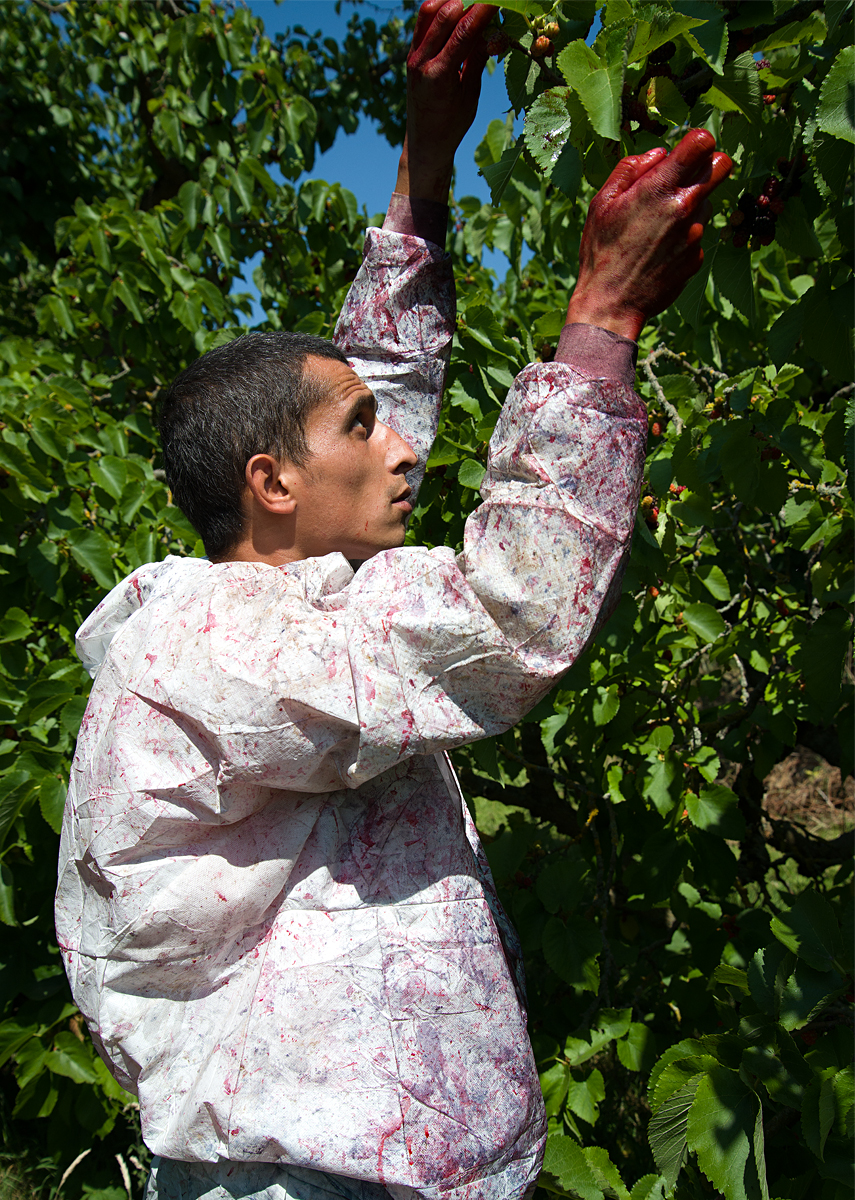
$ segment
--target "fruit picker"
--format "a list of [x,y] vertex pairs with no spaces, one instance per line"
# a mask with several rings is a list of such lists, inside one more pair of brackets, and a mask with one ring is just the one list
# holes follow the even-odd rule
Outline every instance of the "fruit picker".
[[538,1177],[547,1129],[528,1033],[520,953],[447,754],[457,746],[506,731],[542,699],[584,650],[618,594],[639,496],[647,427],[644,404],[632,390],[636,340],[644,322],[670,304],[698,266],[708,195],[730,168],[706,131],[692,131],[675,147],[620,161],[589,209],[575,288],[554,362],[526,366],[510,390],[491,441],[481,503],[468,518],[462,551],[403,544],[437,422],[455,317],[451,265],[443,249],[453,155],[476,113],[490,6],[428,0],[420,8],[408,62],[408,132],[384,228],[368,230],[362,267],[348,294],[332,341],[280,333],[251,333],[215,349],[187,368],[169,388],[161,423],[166,474],[175,497],[205,540],[206,559],[174,557],[141,567],[110,593],[80,628],[76,646],[94,681],[74,760],[63,826],[56,916],[64,965],[98,1051],[118,1081],[138,1097],[143,1137],[154,1154],[148,1197],[225,1197],[472,1200],[524,1197]]

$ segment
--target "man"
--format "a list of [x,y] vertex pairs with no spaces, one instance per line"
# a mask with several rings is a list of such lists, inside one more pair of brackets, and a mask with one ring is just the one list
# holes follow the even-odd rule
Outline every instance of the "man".
[[620,164],[591,207],[576,286],[555,363],[526,367],[512,388],[492,441],[481,506],[468,520],[463,553],[403,547],[405,525],[436,425],[454,313],[450,268],[441,248],[453,154],[475,113],[490,7],[429,0],[420,10],[409,58],[408,136],[384,232],[373,230],[331,346],[317,340],[252,334],[203,357],[172,384],[163,416],[164,453],[173,493],[202,533],[211,560],[169,559],[136,572],[108,596],[79,631],[78,651],[96,678],[74,761],[62,841],[56,925],[66,967],[96,1044],[116,1077],[139,1096],[143,1135],[156,1155],[149,1196],[218,1200],[231,1197],[520,1197],[534,1185],[546,1136],[542,1102],[527,1035],[517,948],[445,751],[515,724],[584,650],[618,586],[637,504],[646,433],[645,409],[632,390],[634,342],[645,319],[669,303],[698,266],[706,197],[730,168],[706,132],[688,134],[669,157],[662,149]]

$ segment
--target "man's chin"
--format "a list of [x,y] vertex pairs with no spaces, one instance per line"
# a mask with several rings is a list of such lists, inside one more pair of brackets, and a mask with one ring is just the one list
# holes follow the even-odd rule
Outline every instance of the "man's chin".
[[386,538],[371,546],[355,546],[351,545],[345,550],[341,551],[355,569],[357,565],[369,560],[382,552],[399,548],[404,545],[407,530],[403,527],[395,531]]

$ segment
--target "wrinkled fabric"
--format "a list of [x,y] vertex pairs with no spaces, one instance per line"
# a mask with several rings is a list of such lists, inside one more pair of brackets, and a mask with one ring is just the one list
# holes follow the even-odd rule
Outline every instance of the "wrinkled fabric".
[[[78,632],[78,652],[95,678],[73,765],[60,849],[57,932],[72,989],[100,1051],[120,1083],[138,1094],[145,1143],[165,1159],[287,1164],[385,1186],[395,1197],[519,1198],[535,1182],[546,1135],[542,1098],[527,1035],[518,944],[497,900],[483,852],[445,751],[512,726],[542,698],[588,643],[618,589],[638,498],[646,432],[645,408],[626,384],[588,380],[563,363],[527,367],[513,386],[491,442],[480,507],[467,520],[463,552],[407,547],[379,553],[355,572],[338,553],[282,566],[173,558],[141,568],[111,592]],[[375,390],[381,414],[418,450],[417,482],[435,432],[455,311],[448,258],[420,239],[373,230],[335,335],[356,370]]]
[[215,1163],[179,1162],[154,1158],[144,1200],[389,1200],[390,1192],[378,1184],[285,1165],[266,1163],[235,1163],[219,1161]]

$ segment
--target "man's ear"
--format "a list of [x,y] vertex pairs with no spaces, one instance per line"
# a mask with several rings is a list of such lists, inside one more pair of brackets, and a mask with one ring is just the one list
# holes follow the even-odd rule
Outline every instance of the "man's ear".
[[256,454],[248,461],[245,471],[246,484],[251,497],[265,510],[270,513],[284,516],[293,514],[296,508],[296,474],[290,467],[269,454]]

